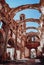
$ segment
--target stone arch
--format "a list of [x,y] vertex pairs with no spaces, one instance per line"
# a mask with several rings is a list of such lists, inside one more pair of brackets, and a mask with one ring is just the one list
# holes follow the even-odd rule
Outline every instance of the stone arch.
[[27,34],[27,41],[25,42],[30,43],[32,42],[35,43],[37,42],[40,43],[40,37],[38,36],[39,35],[34,32],[31,32]]
[[37,30],[37,32],[39,32],[38,28],[34,27],[27,27],[26,30],[31,29]]
[[23,5],[16,8],[14,8],[11,10],[10,11],[8,14],[11,15],[12,14],[16,15],[16,13],[23,10],[31,8],[29,9],[35,9],[39,11],[41,14],[41,11],[39,7],[40,7],[40,4],[25,4],[27,5]]
[[21,24],[19,23],[26,22],[32,22],[33,21],[38,23],[39,24],[40,24],[40,20],[39,19],[29,18],[27,19],[25,19],[21,22],[18,23]]

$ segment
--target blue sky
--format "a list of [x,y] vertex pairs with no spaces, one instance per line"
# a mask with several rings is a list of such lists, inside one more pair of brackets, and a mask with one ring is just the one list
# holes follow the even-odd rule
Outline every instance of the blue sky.
[[39,3],[41,1],[39,0],[5,0],[9,5],[9,6],[14,8],[15,7],[16,7],[27,4]]
[[[21,18],[19,17],[21,13],[22,15],[24,13],[26,18],[32,18],[39,19],[41,15],[39,11],[34,9],[25,9],[27,10],[23,10],[19,12],[18,12],[14,18],[15,20],[19,20]],[[5,0],[7,4],[8,2],[9,6],[9,7],[13,8],[23,5],[28,4],[32,4],[35,3],[33,4],[38,3],[41,1],[39,0]],[[36,22],[35,24],[33,20],[33,23],[27,22],[26,24],[27,28],[28,26],[32,26],[33,24],[34,27],[38,27],[39,26]],[[30,30],[27,30],[28,33]],[[1,23],[0,26],[1,28]],[[32,29],[31,31],[33,31]]]

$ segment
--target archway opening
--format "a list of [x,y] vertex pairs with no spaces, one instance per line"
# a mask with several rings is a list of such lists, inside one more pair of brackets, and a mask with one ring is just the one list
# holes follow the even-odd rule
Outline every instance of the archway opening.
[[0,20],[0,29],[2,29],[2,26],[3,24]]
[[33,49],[31,49],[31,58],[36,58],[36,51],[33,47]]

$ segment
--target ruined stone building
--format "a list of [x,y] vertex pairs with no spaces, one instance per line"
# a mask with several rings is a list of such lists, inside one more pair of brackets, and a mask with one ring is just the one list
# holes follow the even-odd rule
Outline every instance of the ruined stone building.
[[[36,58],[41,55],[41,52],[43,56],[44,54],[44,0],[40,0],[40,3],[38,4],[32,4],[22,5],[18,7],[14,8],[10,8],[9,5],[4,1],[6,0],[0,0],[0,24],[2,25],[0,29],[0,50],[1,54],[0,52],[0,57],[2,60],[6,60],[7,58],[7,53],[10,52],[11,60],[17,59],[17,60],[21,59],[25,59]],[[27,9],[33,9],[37,10],[41,13],[41,17],[39,19],[29,18],[27,20],[25,14],[21,13],[23,14],[20,14],[20,20],[14,20],[13,18],[16,14],[16,13],[21,11],[24,10]],[[26,22],[33,22],[31,21],[38,23],[39,25],[39,27],[38,28],[34,27],[26,27]],[[30,32],[28,33],[25,31],[29,29],[34,29],[38,31],[36,32]]]

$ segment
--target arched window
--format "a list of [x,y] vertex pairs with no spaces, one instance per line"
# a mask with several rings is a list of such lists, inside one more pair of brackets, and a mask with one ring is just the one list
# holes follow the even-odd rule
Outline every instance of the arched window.
[[0,30],[2,28],[2,24],[3,24],[0,20]]
[[34,41],[35,41],[35,36],[31,38],[33,42]]

